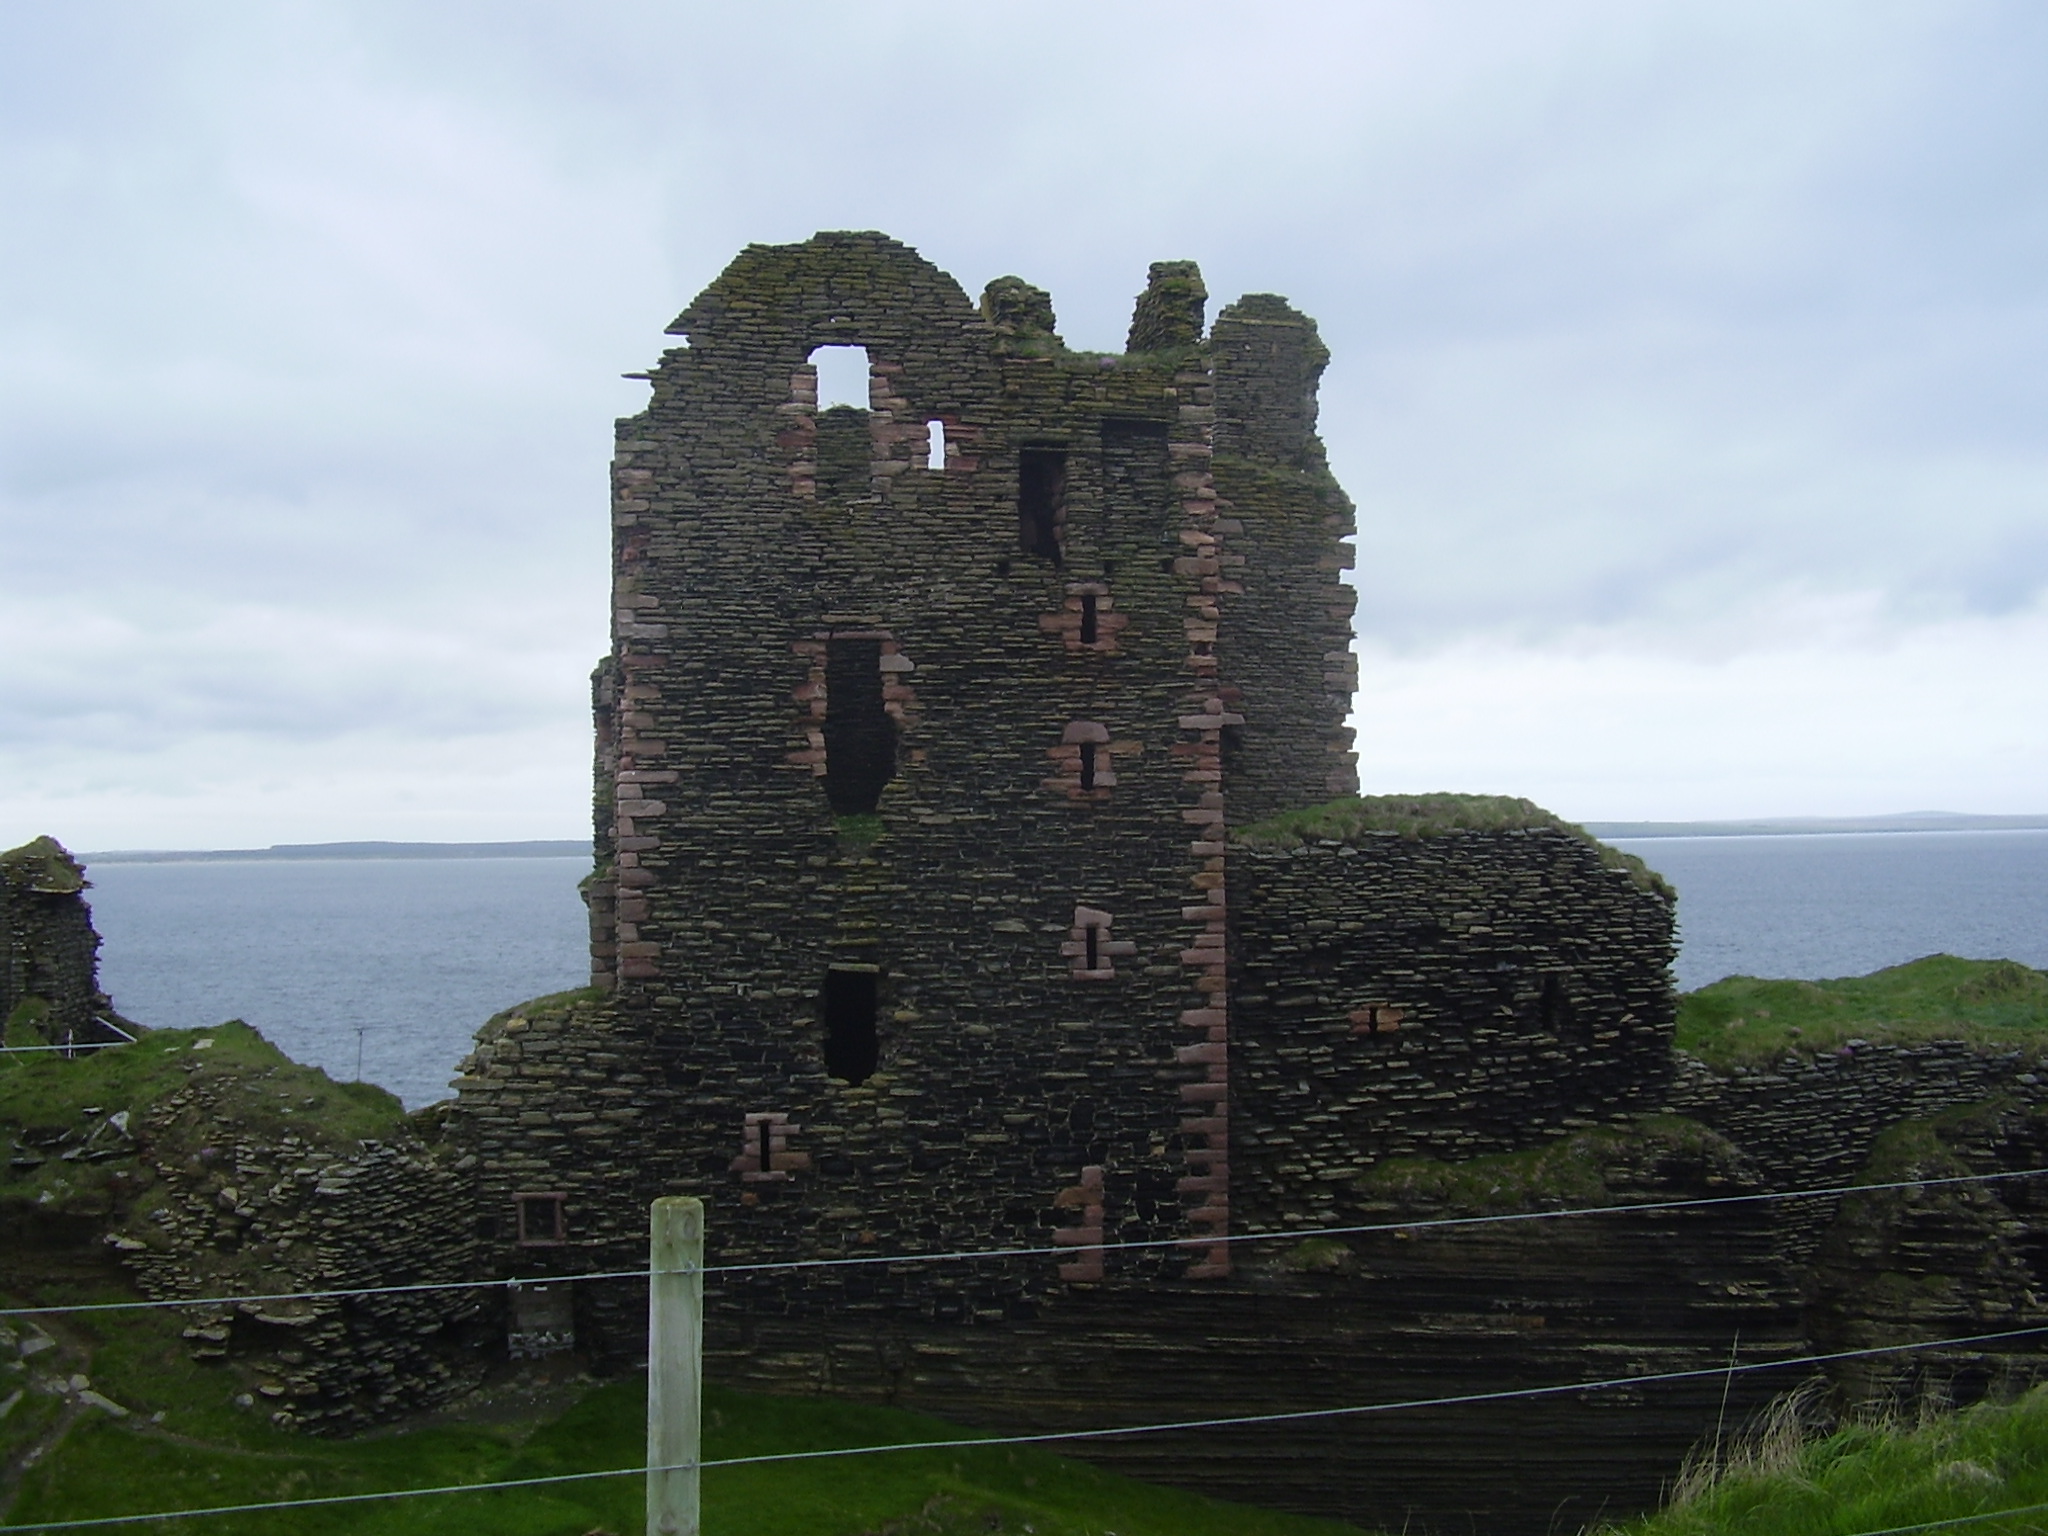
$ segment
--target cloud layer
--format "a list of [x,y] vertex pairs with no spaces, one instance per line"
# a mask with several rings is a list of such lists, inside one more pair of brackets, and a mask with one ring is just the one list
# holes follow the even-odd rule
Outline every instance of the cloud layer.
[[585,674],[604,643],[603,459],[664,325],[740,246],[839,226],[888,228],[977,289],[1005,271],[1050,287],[1071,344],[1116,347],[1148,260],[1195,256],[1217,295],[1280,290],[1317,317],[1332,348],[1323,431],[1360,512],[1361,728],[1369,787],[1512,789],[1583,817],[2043,808],[2026,769],[2048,748],[2048,457],[2041,435],[2048,243],[2048,16],[2027,4],[1455,3],[946,6],[225,3],[197,9],[83,1],[0,16],[0,839],[51,830],[80,846],[579,834],[587,818]]

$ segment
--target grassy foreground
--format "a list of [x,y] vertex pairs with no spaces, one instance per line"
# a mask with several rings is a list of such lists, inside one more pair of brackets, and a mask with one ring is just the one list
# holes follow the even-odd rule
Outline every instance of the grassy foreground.
[[[2010,1405],[1983,1405],[1912,1428],[1857,1426],[1809,1439],[1798,1429],[1796,1404],[1767,1423],[1762,1435],[1739,1448],[1718,1473],[1702,1468],[1683,1481],[1666,1511],[1609,1531],[1611,1536],[1848,1536],[1940,1521],[1960,1520],[2048,1504],[2048,1388],[2040,1388]],[[2048,1527],[2048,1509],[1951,1526],[1966,1533],[2037,1532]]]
[[[645,1456],[644,1379],[633,1377],[590,1388],[563,1413],[507,1419],[488,1403],[459,1407],[444,1422],[345,1441],[317,1440],[272,1429],[260,1410],[235,1406],[232,1378],[187,1361],[173,1314],[152,1311],[80,1327],[52,1318],[46,1330],[0,1323],[19,1338],[55,1337],[33,1357],[40,1370],[59,1349],[98,1394],[128,1409],[125,1418],[31,1389],[0,1420],[10,1468],[0,1529],[34,1528],[36,1521],[193,1508],[632,1467]],[[862,1532],[958,1536],[1357,1536],[1352,1527],[1224,1503],[1132,1481],[1030,1448],[976,1446],[972,1432],[922,1415],[823,1400],[777,1398],[711,1388],[706,1397],[706,1458],[933,1440],[956,1442],[941,1449],[708,1470],[703,1477],[704,1527],[709,1536],[850,1536]],[[639,1533],[645,1485],[637,1474],[538,1488],[372,1502],[113,1528],[226,1536],[572,1536]],[[25,1383],[16,1344],[0,1352],[0,1402]],[[19,1465],[38,1444],[44,1448],[23,1474]]]

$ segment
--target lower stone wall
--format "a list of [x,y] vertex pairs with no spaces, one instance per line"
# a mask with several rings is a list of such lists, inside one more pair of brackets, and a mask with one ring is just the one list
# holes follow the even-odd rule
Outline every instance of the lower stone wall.
[[1233,848],[1233,1197],[1243,1214],[1293,1224],[1327,1219],[1338,1207],[1341,1184],[1388,1156],[1464,1157],[1513,1149],[1660,1106],[1669,1080],[1675,1000],[1668,969],[1674,953],[1670,900],[1603,862],[1595,845],[1564,831],[1531,829],[1405,837],[1390,832],[1291,848]]
[[1863,1165],[1880,1133],[1901,1121],[1931,1116],[2005,1092],[2038,1102],[2048,1099],[2040,1050],[2015,1047],[1984,1047],[1953,1039],[1912,1043],[1852,1042],[1832,1051],[1790,1054],[1773,1062],[1717,1068],[1680,1051],[1668,1101],[1669,1110],[1707,1124],[1744,1148],[1775,1187],[1820,1184],[1847,1178]]
[[[217,1095],[223,1079],[196,1076],[192,1083],[134,1110],[97,1105],[68,1124],[13,1128],[9,1171],[21,1176],[0,1204],[0,1276],[27,1298],[48,1281],[125,1269],[143,1295],[155,1299],[298,1293],[476,1279],[490,1263],[474,1237],[472,1185],[413,1136],[346,1146],[251,1130]],[[351,1432],[419,1410],[478,1380],[504,1347],[502,1291],[485,1287],[180,1309],[185,1339],[194,1359],[220,1363],[276,1424],[322,1433]],[[254,1083],[275,1093],[281,1079],[264,1073]],[[228,1092],[247,1088],[250,1079],[227,1078]],[[160,1050],[154,1041],[121,1050]]]

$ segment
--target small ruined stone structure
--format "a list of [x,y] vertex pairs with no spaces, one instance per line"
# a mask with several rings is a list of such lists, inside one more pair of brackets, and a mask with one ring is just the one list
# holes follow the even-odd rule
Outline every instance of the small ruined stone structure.
[[0,964],[0,1019],[7,1027],[7,1045],[73,1045],[125,1038],[105,1020],[113,1009],[97,986],[98,941],[83,892],[89,887],[82,866],[55,840],[45,835],[0,855],[0,944],[4,944],[4,964]]
[[[1342,1207],[1342,1180],[1393,1152],[1506,1150],[1655,1105],[1670,1071],[1670,902],[1555,824],[1265,850],[1233,845],[1233,829],[1356,791],[1349,731],[1352,512],[1315,437],[1316,385],[1327,356],[1312,322],[1275,295],[1248,295],[1205,324],[1206,293],[1193,263],[1155,263],[1121,355],[1068,351],[1043,291],[1003,277],[974,305],[953,281],[896,241],[863,232],[744,251],[674,324],[646,412],[620,422],[615,470],[614,650],[596,674],[598,873],[589,889],[600,1005],[494,1024],[467,1068],[451,1131],[478,1157],[485,1210],[509,1263],[535,1274],[630,1267],[644,1250],[646,1201],[673,1190],[706,1195],[722,1264],[894,1251],[1062,1246],[1061,1258],[735,1280],[713,1322],[714,1348],[748,1359],[756,1325],[799,1317],[877,1337],[834,1380],[899,1373],[897,1328],[1088,1318],[1115,1291],[1152,1299],[1232,1284],[1232,1231],[1320,1222]],[[639,1300],[614,1284],[578,1301],[582,1342],[627,1359],[639,1348]],[[820,407],[819,350],[861,348],[867,405]]]

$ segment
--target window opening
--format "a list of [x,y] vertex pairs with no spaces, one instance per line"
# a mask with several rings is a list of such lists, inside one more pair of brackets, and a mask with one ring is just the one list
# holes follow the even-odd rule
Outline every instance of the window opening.
[[1092,645],[1097,643],[1099,637],[1098,594],[1090,592],[1081,594],[1081,613],[1079,638],[1081,645]]
[[764,1118],[756,1122],[758,1167],[759,1171],[765,1173],[772,1171],[772,1129],[770,1121]]
[[1100,926],[1090,924],[1084,928],[1086,969],[1093,971],[1100,969]]
[[[1085,791],[1093,791],[1097,785],[1097,773],[1096,744],[1083,742],[1080,746],[1079,769],[1079,787]],[[1090,934],[1095,931],[1091,927]]]
[[1538,1005],[1539,1027],[1548,1032],[1561,1034],[1570,1029],[1576,1019],[1568,985],[1564,975],[1553,970],[1544,974]]
[[545,1193],[521,1193],[514,1196],[517,1225],[517,1241],[524,1246],[558,1245],[566,1240],[565,1194],[550,1192]]
[[928,439],[927,470],[944,471],[947,461],[947,445],[945,427],[943,420],[933,419],[926,423]]
[[895,776],[896,726],[885,707],[879,639],[829,638],[826,645],[825,789],[830,806],[837,815],[863,815],[875,813],[882,788]]
[[878,972],[874,969],[834,968],[827,971],[823,1000],[825,1032],[824,1063],[827,1074],[857,1087],[875,1073],[879,1058],[877,1019]]
[[1018,506],[1020,545],[1028,553],[1044,559],[1056,566],[1061,565],[1067,456],[1063,449],[1025,448],[1020,451]]
[[837,407],[848,406],[864,412],[870,409],[870,362],[866,348],[858,346],[831,345],[816,348],[808,359],[817,372],[817,410],[821,412]]

